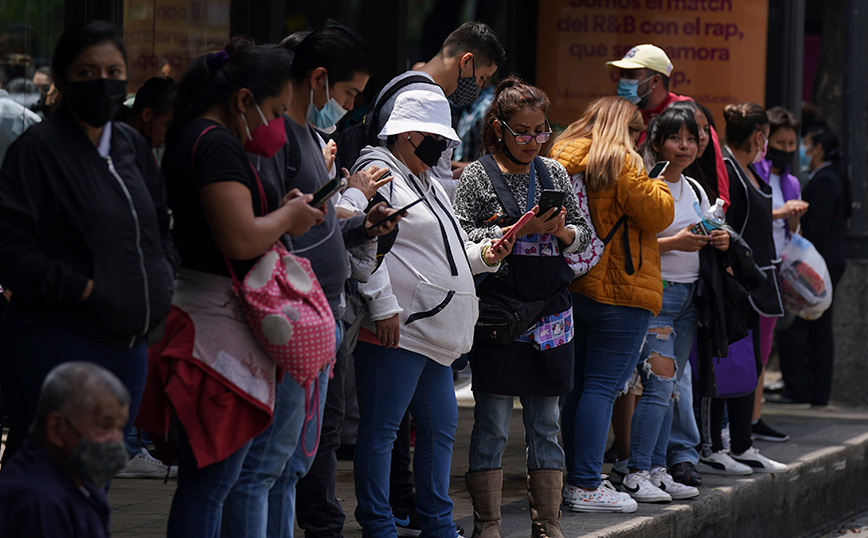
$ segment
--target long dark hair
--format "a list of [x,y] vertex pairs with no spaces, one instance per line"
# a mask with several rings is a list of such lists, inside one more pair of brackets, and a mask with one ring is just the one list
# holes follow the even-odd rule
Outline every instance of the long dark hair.
[[643,144],[641,150],[646,169],[650,170],[659,159],[659,152],[655,147],[662,147],[669,135],[679,133],[683,127],[687,128],[688,132],[696,137],[698,145],[699,131],[695,118],[694,111],[686,108],[669,106],[659,115],[650,122],[646,132],[646,139]]
[[[505,146],[504,142],[498,139],[494,129],[494,120],[500,120],[508,123],[514,114],[523,109],[527,108],[541,110],[546,116],[551,103],[544,91],[539,88],[526,83],[518,77],[510,76],[500,82],[495,91],[495,95],[491,105],[485,115],[482,137],[483,147],[487,153],[498,153],[504,150]],[[541,147],[540,153],[544,154]]]
[[192,63],[183,76],[177,90],[174,109],[174,119],[167,133],[168,140],[185,124],[201,115],[214,104],[221,104],[228,108],[232,97],[239,90],[245,88],[250,90],[256,103],[261,103],[264,99],[278,95],[290,80],[291,55],[284,49],[275,45],[251,45],[235,49],[230,55],[225,50],[200,56]]
[[848,176],[846,163],[843,154],[843,150],[840,139],[834,131],[829,127],[822,120],[818,120],[806,136],[810,138],[815,145],[820,145],[823,150],[825,159],[833,164],[832,166],[841,179],[845,197],[844,204],[844,212],[847,219],[851,216],[853,199],[852,186]]
[[[717,170],[717,150],[709,132],[709,141],[702,155],[698,155],[692,164],[684,170],[685,174],[700,183],[710,200],[714,200],[720,197]],[[685,109],[695,116],[696,112],[704,114],[711,130],[716,130],[715,122],[711,112],[703,105],[694,101],[685,100],[672,103],[667,108]]]

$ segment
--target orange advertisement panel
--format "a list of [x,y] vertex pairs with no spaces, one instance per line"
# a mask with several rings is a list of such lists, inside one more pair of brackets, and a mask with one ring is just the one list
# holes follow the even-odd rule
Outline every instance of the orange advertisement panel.
[[193,59],[206,52],[221,49],[230,36],[230,0],[124,0],[124,39],[127,47],[129,71],[129,91],[136,91],[148,78],[156,76],[170,76],[177,81]]
[[650,43],[665,49],[674,67],[670,81],[670,92],[690,96],[710,108],[722,135],[722,110],[726,104],[750,101],[764,105],[765,86],[768,4],[761,0],[539,0],[537,83],[552,99],[551,118],[563,126],[577,119],[594,98],[617,93],[618,72],[606,70],[605,62],[620,59],[634,45]]

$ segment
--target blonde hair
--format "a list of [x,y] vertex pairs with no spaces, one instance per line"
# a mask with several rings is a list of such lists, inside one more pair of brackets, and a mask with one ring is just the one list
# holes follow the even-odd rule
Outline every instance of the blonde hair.
[[597,191],[607,189],[614,185],[626,161],[639,172],[643,162],[634,145],[629,133],[644,131],[644,123],[639,109],[624,98],[611,96],[597,99],[588,106],[581,118],[571,124],[554,140],[552,157],[556,158],[555,149],[562,151],[564,143],[583,138],[591,139],[591,143],[588,155],[588,162],[585,172],[585,181],[589,189]]

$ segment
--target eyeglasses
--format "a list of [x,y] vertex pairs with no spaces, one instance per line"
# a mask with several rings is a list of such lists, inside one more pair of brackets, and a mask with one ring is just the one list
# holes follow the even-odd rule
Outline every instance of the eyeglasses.
[[515,142],[520,145],[524,145],[529,144],[533,139],[539,144],[545,144],[551,137],[552,131],[547,119],[546,118],[545,123],[548,130],[545,132],[539,133],[535,135],[529,134],[516,134],[510,126],[504,120],[499,120],[510,132],[514,137]]

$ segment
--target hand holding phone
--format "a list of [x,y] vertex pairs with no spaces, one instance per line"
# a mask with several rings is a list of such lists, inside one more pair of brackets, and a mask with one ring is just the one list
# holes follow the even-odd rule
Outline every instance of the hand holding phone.
[[408,209],[419,203],[423,201],[423,198],[419,198],[412,202],[381,219],[371,224],[367,229],[373,229],[378,227],[382,225],[388,221],[393,221],[399,216],[403,216]]
[[530,220],[536,216],[533,211],[529,211],[523,215],[516,224],[511,227],[507,232],[492,245],[492,249],[498,249],[525,226]]
[[325,184],[313,194],[313,198],[309,203],[311,206],[319,208],[323,205],[332,197],[339,192],[346,184],[346,179],[339,176]]
[[669,161],[658,161],[652,168],[648,173],[648,178],[656,178],[662,175],[665,171],[668,166]]
[[559,214],[565,198],[565,193],[562,191],[550,189],[546,189],[542,191],[539,202],[539,215],[543,215],[551,209],[556,207],[556,210],[546,221],[553,219]]

